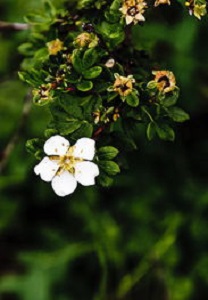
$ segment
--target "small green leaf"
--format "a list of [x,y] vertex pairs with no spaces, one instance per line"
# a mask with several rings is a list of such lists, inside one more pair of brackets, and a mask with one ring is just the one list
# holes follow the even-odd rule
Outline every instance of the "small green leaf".
[[153,80],[149,82],[148,81],[147,88],[150,89],[156,89],[157,85],[157,82]]
[[98,183],[99,184],[104,187],[108,187],[112,185],[113,181],[113,178],[110,177],[105,174],[105,172],[102,172],[98,177],[97,179]]
[[34,54],[34,50],[33,45],[32,43],[27,42],[22,44],[18,47],[18,51],[22,54],[27,56],[28,55],[32,55]]
[[83,63],[83,69],[88,69],[95,64],[98,58],[98,54],[97,51],[93,48],[91,48],[86,50],[83,56],[82,65]]
[[113,176],[120,172],[120,168],[119,168],[118,164],[112,161],[100,161],[99,164],[100,168],[105,171],[108,175]]
[[101,74],[102,70],[102,67],[98,66],[95,66],[83,72],[83,75],[85,79],[93,79],[97,77]]
[[50,20],[51,19],[47,19],[45,15],[39,15],[31,13],[24,17],[25,21],[30,24],[37,25],[43,23],[49,22]]
[[132,92],[132,93],[126,96],[126,101],[129,106],[135,107],[139,105],[139,99],[135,92]]
[[161,124],[155,123],[156,129],[156,131],[160,139],[164,140],[173,141],[175,139],[175,135],[174,131],[169,125],[165,124]]
[[151,140],[153,139],[155,132],[156,129],[155,124],[154,122],[150,122],[147,127],[146,133],[147,135],[148,140],[152,141]]
[[61,135],[67,135],[72,133],[79,128],[82,124],[81,122],[75,119],[69,119],[71,120],[62,121],[56,122],[57,129],[58,129]]
[[20,79],[21,80],[30,84],[30,85],[34,85],[36,84],[36,80],[33,78],[32,74],[30,74],[27,72],[18,72],[18,75]]
[[71,137],[76,140],[83,137],[87,137],[91,138],[92,136],[93,131],[93,127],[92,124],[88,123],[89,122],[84,121],[80,127],[75,131],[74,132]]
[[77,83],[80,75],[78,75],[78,74],[74,72],[75,73],[69,74],[71,73],[66,74],[66,80],[70,83]]
[[171,107],[168,109],[168,113],[170,117],[171,118],[176,122],[183,122],[189,120],[190,117],[189,116],[184,110],[178,107]]
[[121,0],[114,0],[111,5],[110,8],[111,9],[109,10],[118,11],[121,6],[122,2]]
[[52,17],[56,15],[56,10],[55,6],[50,2],[52,1],[46,0],[44,2],[44,6],[45,12],[47,12],[51,17],[52,15]]
[[47,138],[49,138],[54,135],[58,134],[58,131],[55,129],[46,129],[44,132],[44,136]]
[[165,106],[165,107],[169,107],[175,105],[179,96],[179,89],[177,89],[172,92],[165,94],[162,93],[162,94],[158,96],[159,98],[160,105],[161,104]]
[[48,49],[44,47],[45,48],[42,48],[36,51],[34,56],[34,60],[35,59],[42,61],[46,60],[49,56]]
[[59,98],[59,99],[61,106],[62,107],[63,107],[65,111],[68,115],[68,117],[70,117],[78,119],[82,119],[83,117],[83,113],[81,107],[79,105],[79,99],[81,98],[74,96],[68,95],[65,97],[63,96]]
[[93,87],[93,83],[94,82],[90,81],[85,80],[87,81],[82,81],[82,82],[77,84],[76,86],[78,90],[83,91],[83,92],[91,90]]
[[111,160],[115,158],[118,154],[119,150],[114,147],[110,146],[103,146],[105,147],[101,147],[98,151],[98,156],[100,160]]
[[37,159],[41,159],[43,154],[43,149],[42,151],[43,147],[44,141],[38,138],[32,138],[34,139],[27,140],[26,144],[26,148],[28,152],[34,155]]
[[83,68],[82,59],[82,51],[78,49],[75,49],[73,52],[72,56],[71,60],[72,58],[72,64],[77,73],[82,73]]

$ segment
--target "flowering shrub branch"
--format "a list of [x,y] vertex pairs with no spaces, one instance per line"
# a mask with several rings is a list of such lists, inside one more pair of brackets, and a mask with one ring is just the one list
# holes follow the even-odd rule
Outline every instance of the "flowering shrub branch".
[[[65,10],[57,10],[49,1],[45,1],[45,13],[40,15],[33,14],[26,16],[26,21],[30,24],[31,30],[30,41],[20,46],[19,51],[27,57],[23,63],[23,71],[19,73],[20,78],[32,86],[34,104],[40,106],[47,106],[51,114],[51,121],[44,133],[45,139],[32,139],[27,142],[27,149],[42,161],[35,167],[35,173],[46,181],[51,181],[53,190],[60,196],[71,194],[75,189],[78,182],[84,185],[91,185],[95,183],[95,176],[98,183],[105,187],[113,182],[113,176],[120,172],[120,158],[126,148],[130,148],[134,143],[131,132],[141,124],[145,125],[147,137],[150,141],[155,135],[164,140],[173,141],[175,136],[172,126],[173,122],[182,122],[189,119],[189,115],[176,105],[179,95],[179,91],[174,74],[168,70],[154,70],[150,71],[142,66],[141,54],[131,43],[131,27],[144,23],[148,16],[148,10],[161,5],[171,5],[171,0],[158,0],[152,5],[142,0],[100,0],[94,1],[86,0],[72,2],[67,1]],[[206,13],[205,1],[186,1],[189,12],[199,19]],[[91,151],[92,155],[83,157],[84,151]],[[82,142],[82,153],[77,150]]]

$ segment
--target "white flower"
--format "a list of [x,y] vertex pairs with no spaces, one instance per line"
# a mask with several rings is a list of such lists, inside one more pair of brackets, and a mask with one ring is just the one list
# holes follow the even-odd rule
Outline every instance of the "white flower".
[[58,196],[65,196],[73,193],[77,186],[77,182],[85,186],[95,185],[95,177],[99,175],[99,170],[97,165],[90,161],[94,158],[95,152],[95,140],[88,138],[82,138],[77,141],[74,146],[70,146],[70,142],[63,137],[57,135],[50,138],[45,142],[44,147],[44,152],[49,156],[45,156],[39,164],[35,166],[34,171],[36,175],[40,175],[41,179],[47,182],[51,182],[52,187],[55,192]]

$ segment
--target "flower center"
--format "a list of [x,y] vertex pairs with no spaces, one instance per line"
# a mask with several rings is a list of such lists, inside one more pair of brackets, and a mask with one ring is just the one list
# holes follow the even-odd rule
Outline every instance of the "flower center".
[[120,89],[123,93],[124,92],[130,88],[125,84],[121,84],[116,87],[116,88]]
[[137,6],[132,6],[127,10],[127,14],[133,17],[134,16],[138,13],[138,11],[136,7]]
[[67,171],[73,174],[75,173],[75,166],[78,162],[82,162],[84,160],[81,158],[76,157],[73,155],[74,149],[73,145],[72,147],[70,147],[65,155],[61,156],[56,155],[50,156],[50,159],[53,160],[57,161],[59,168],[57,172],[57,175],[60,175],[62,172]]
[[163,76],[160,78],[159,77],[158,83],[162,83],[163,85],[163,87],[164,89],[170,86],[170,82],[168,77],[165,75]]

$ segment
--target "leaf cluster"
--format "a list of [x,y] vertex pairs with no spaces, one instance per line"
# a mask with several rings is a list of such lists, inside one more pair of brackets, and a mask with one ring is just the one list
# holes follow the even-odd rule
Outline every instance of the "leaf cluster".
[[[110,184],[113,176],[119,172],[119,166],[111,160],[117,155],[117,149],[108,145],[116,145],[123,155],[123,144],[126,149],[136,148],[133,137],[134,133],[138,125],[142,124],[146,126],[147,137],[150,141],[156,134],[160,139],[173,141],[175,137],[174,130],[172,126],[173,122],[182,122],[189,119],[189,115],[176,105],[179,94],[179,90],[177,86],[167,93],[160,90],[150,74],[151,64],[147,67],[141,65],[141,51],[137,51],[131,41],[131,26],[127,26],[120,10],[123,2],[119,0],[109,1],[98,1],[82,0],[77,3],[72,10],[57,10],[49,1],[45,2],[45,15],[32,14],[26,17],[26,21],[31,25],[31,31],[30,40],[18,48],[26,57],[22,66],[23,70],[19,73],[20,79],[24,81],[33,87],[33,103],[41,107],[47,105],[51,114],[51,120],[45,132],[46,139],[55,134],[59,134],[73,141],[83,137],[93,138],[97,141],[98,159],[102,173],[99,180],[102,185],[106,186]],[[41,152],[33,142],[29,142],[28,147],[38,157]]]

